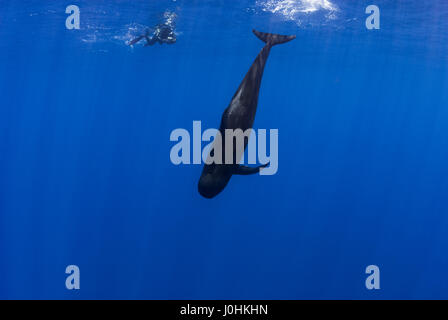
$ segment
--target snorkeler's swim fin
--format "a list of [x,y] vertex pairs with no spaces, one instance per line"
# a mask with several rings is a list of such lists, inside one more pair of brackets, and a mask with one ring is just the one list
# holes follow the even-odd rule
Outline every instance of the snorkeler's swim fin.
[[129,41],[128,45],[132,46],[133,45],[140,41],[141,40],[146,36],[144,35],[139,37],[138,37],[131,41]]
[[283,35],[267,33],[260,32],[254,29],[253,32],[258,38],[267,44],[267,45],[272,46],[285,43],[295,39],[297,37],[294,35]]
[[140,36],[134,39],[127,44],[130,45],[130,46],[135,44],[137,43],[144,38],[145,38],[145,35],[141,35],[143,36]]

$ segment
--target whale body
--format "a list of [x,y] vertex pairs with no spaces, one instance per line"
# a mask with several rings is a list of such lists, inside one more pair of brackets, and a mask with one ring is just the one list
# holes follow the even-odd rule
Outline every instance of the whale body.
[[[227,185],[232,175],[248,175],[257,173],[269,164],[265,164],[257,167],[249,167],[238,164],[242,155],[237,153],[235,143],[233,145],[233,160],[232,164],[226,164],[225,160],[226,156],[226,137],[225,130],[230,129],[235,130],[240,128],[243,132],[252,128],[257,110],[259,93],[263,72],[272,47],[276,45],[288,42],[296,38],[296,35],[281,35],[261,32],[253,30],[254,34],[266,44],[256,58],[234,95],[229,105],[225,110],[222,116],[219,131],[222,138],[221,145],[222,151],[221,153],[222,161],[218,164],[214,162],[210,164],[205,164],[198,185],[198,190],[201,195],[206,198],[213,198],[221,192]],[[214,155],[214,147],[212,146],[209,157]],[[246,149],[248,141],[245,138],[244,145],[244,150]]]

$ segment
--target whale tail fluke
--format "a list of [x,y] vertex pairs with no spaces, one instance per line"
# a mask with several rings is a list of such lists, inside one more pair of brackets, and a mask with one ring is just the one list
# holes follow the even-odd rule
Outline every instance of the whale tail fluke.
[[294,35],[281,35],[277,34],[267,33],[260,32],[254,29],[253,32],[257,37],[268,45],[272,46],[285,43],[295,39],[297,37]]

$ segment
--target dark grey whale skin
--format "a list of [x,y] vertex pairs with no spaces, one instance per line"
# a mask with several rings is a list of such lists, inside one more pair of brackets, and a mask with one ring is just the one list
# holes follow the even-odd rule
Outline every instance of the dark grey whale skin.
[[[267,166],[267,164],[257,167],[247,167],[238,164],[239,160],[236,159],[236,147],[234,142],[233,159],[233,164],[225,164],[225,129],[240,129],[244,131],[253,127],[255,117],[257,109],[260,86],[265,66],[270,53],[271,48],[275,45],[288,42],[296,38],[294,35],[290,36],[266,33],[253,30],[253,33],[266,44],[256,58],[234,95],[229,105],[223,113],[219,130],[222,137],[222,164],[205,164],[198,185],[198,191],[204,197],[210,199],[215,197],[225,188],[233,174],[244,175],[248,175],[258,173],[260,169]],[[245,138],[244,147],[245,151],[248,141]]]

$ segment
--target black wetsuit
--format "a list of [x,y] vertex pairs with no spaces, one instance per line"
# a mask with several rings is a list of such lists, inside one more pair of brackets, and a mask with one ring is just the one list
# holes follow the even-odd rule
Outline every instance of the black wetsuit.
[[129,46],[135,44],[141,40],[145,38],[147,42],[144,46],[151,46],[157,43],[162,44],[164,43],[169,44],[174,44],[177,39],[173,27],[170,25],[161,23],[163,24],[158,24],[155,28],[154,32],[151,35],[149,30],[144,34],[129,42]]

